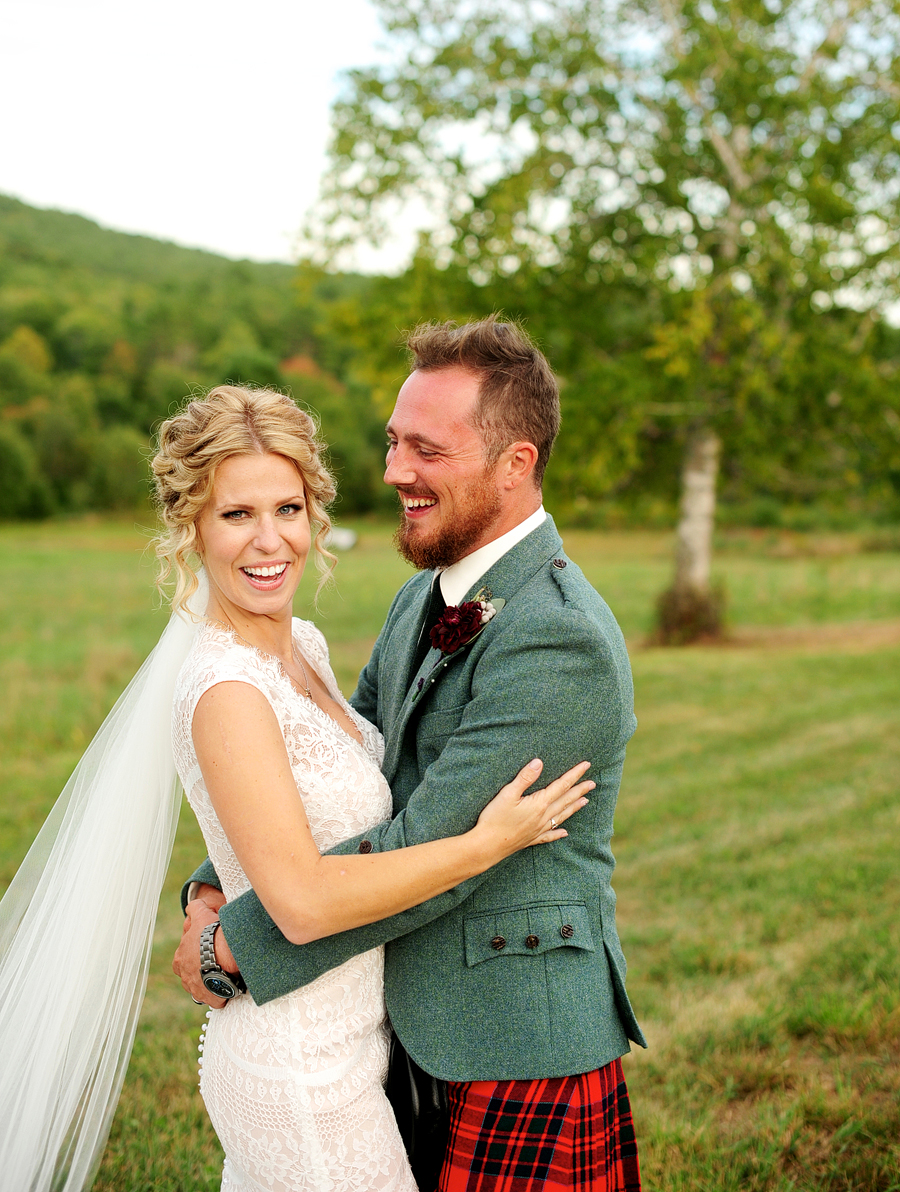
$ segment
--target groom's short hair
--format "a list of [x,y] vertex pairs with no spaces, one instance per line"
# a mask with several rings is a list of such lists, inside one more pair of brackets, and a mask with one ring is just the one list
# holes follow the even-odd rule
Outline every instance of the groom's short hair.
[[533,474],[535,483],[539,488],[560,424],[559,386],[547,360],[520,324],[501,320],[495,313],[487,318],[461,325],[452,322],[419,324],[407,337],[406,344],[410,354],[410,370],[434,371],[453,366],[466,368],[481,374],[478,402],[474,411],[473,421],[481,436],[487,462],[492,465],[512,442],[523,441],[532,442],[539,452]]

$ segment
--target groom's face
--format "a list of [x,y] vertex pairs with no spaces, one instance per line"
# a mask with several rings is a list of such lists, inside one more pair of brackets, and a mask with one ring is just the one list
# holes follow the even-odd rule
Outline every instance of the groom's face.
[[387,427],[388,445],[384,481],[396,488],[401,506],[397,545],[403,556],[420,569],[448,566],[496,537],[496,527],[503,511],[503,496],[497,481],[497,466],[486,464],[481,436],[471,420],[479,394],[480,377],[472,371],[457,366],[433,371],[415,371],[404,383]]

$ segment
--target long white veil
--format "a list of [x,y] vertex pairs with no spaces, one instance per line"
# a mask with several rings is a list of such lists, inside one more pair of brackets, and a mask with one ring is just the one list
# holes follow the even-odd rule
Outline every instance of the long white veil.
[[[76,1192],[91,1185],[105,1144],[128,1063],[144,991],[159,897],[173,843],[181,798],[170,744],[174,683],[193,639],[197,623],[185,614],[173,614],[160,640],[103,723],[63,791],[0,904],[0,1183],[17,1192]],[[201,572],[201,586],[189,604],[194,613],[205,610],[208,588]]]

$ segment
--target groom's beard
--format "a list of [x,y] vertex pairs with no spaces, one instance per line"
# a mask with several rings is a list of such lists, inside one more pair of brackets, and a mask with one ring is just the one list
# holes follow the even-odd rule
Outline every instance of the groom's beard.
[[446,516],[452,516],[452,524],[445,524],[441,502],[437,507],[440,519],[432,530],[428,530],[407,518],[401,507],[401,521],[394,535],[395,546],[401,555],[419,570],[428,570],[448,567],[470,553],[483,536],[486,530],[499,516],[502,510],[502,501],[493,478],[493,469],[486,469],[481,478],[470,483],[464,495],[458,494],[453,508]]

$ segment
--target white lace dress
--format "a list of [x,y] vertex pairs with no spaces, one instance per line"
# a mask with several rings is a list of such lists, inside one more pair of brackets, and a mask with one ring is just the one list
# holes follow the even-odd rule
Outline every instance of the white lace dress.
[[[356,957],[297,991],[258,1007],[249,993],[235,997],[224,1009],[209,1012],[201,1063],[201,1089],[212,1123],[226,1152],[222,1189],[263,1189],[274,1192],[415,1192],[415,1185],[383,1086],[388,1044],[383,993],[383,951],[379,948]],[[294,640],[360,729],[362,746],[308,699],[297,693],[275,660],[239,643],[229,631],[213,625],[203,625],[176,684],[173,730],[176,765],[228,900],[250,888],[212,807],[194,752],[190,728],[201,694],[221,681],[245,681],[267,697],[280,723],[292,769],[317,846],[322,851],[390,816],[391,794],[379,768],[384,745],[376,729],[344,704],[331,670],[324,638],[311,622],[293,620]]]

